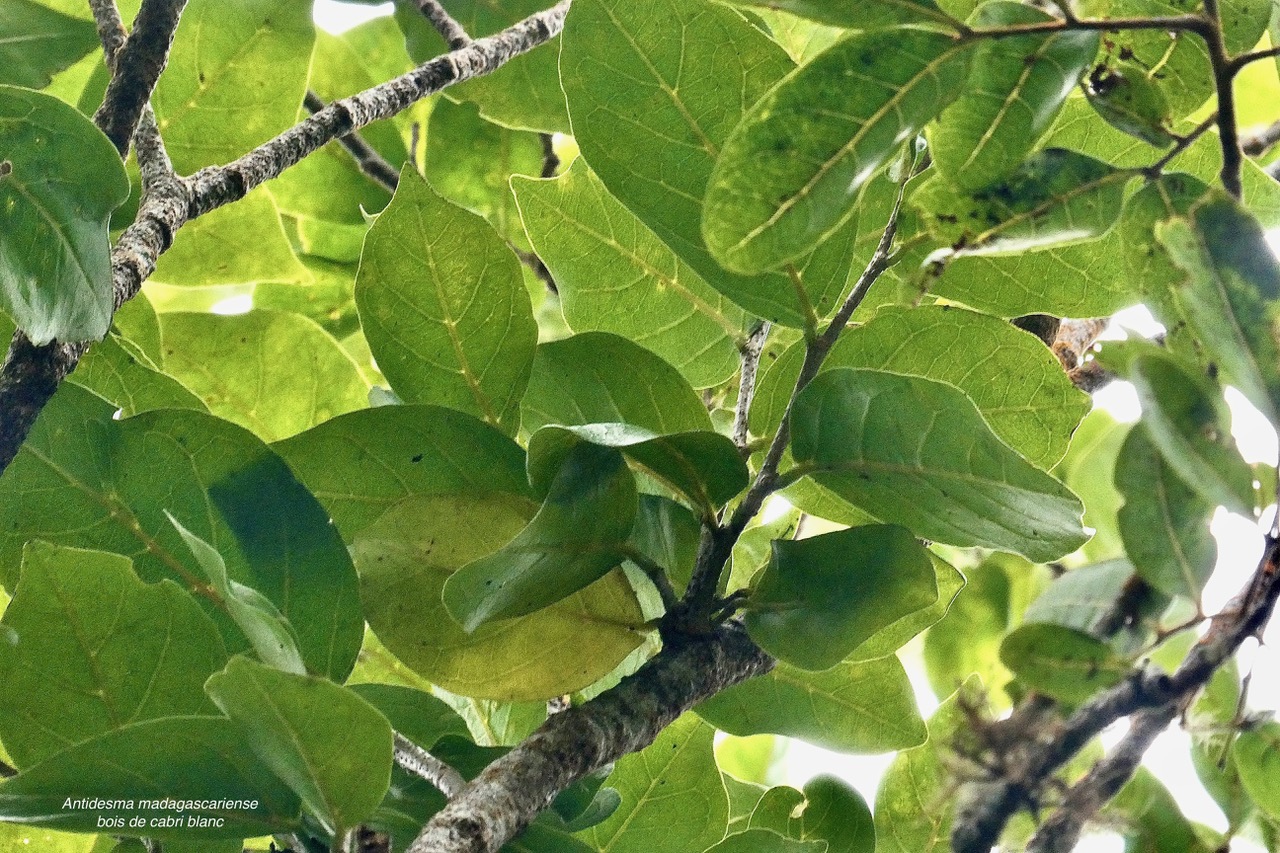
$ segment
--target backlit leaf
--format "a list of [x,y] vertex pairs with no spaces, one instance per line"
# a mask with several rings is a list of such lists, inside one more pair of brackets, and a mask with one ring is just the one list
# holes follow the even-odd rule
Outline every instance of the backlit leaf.
[[0,77],[0,83],[39,89],[48,85],[53,74],[66,68],[99,45],[95,29],[89,22],[65,15],[31,0],[8,0],[0,9]]
[[440,198],[412,169],[404,170],[395,197],[368,232],[356,284],[356,299],[365,333],[379,367],[405,402],[438,404],[470,413],[512,434],[517,428],[517,413],[538,336],[531,305],[515,255],[482,219]]
[[850,29],[865,30],[879,29],[914,23],[930,23],[953,27],[958,23],[930,0],[833,0],[747,0],[734,0],[735,4],[781,10],[799,16]]
[[753,107],[725,144],[708,183],[702,233],[713,256],[728,269],[743,273],[766,272],[802,257],[849,222],[860,186],[897,153],[903,140],[908,139],[961,94],[972,53],[972,44],[945,33],[908,29],[852,35],[784,79]]
[[1119,683],[1129,670],[1129,665],[1117,657],[1103,641],[1061,625],[1032,624],[1023,626],[1008,634],[1001,646],[1000,659],[1030,688],[1071,704],[1083,702],[1096,692]]

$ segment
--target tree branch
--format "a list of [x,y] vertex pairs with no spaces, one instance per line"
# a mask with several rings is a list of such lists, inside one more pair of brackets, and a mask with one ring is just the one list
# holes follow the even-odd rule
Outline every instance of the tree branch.
[[[113,298],[116,309],[136,293],[179,228],[189,220],[238,199],[264,181],[276,176],[331,140],[381,118],[390,117],[420,99],[452,84],[492,72],[509,60],[555,37],[560,31],[570,3],[566,0],[493,36],[478,40],[464,49],[437,58],[400,77],[330,105],[308,119],[227,166],[204,169],[188,180],[166,179],[143,200],[137,219],[124,233],[112,252]],[[0,373],[0,473],[12,461],[44,406],[87,349],[87,342],[33,345],[20,330],[15,335]],[[99,18],[99,29],[106,44],[118,41],[119,34]],[[95,11],[113,5],[112,0],[92,0]],[[156,136],[149,156],[162,150]]]
[[561,791],[590,772],[650,744],[663,729],[694,704],[744,680],[768,672],[775,662],[752,642],[738,623],[729,623],[716,628],[710,635],[667,647],[633,675],[591,701],[551,716],[541,728],[509,753],[492,763],[440,812],[436,814],[409,848],[407,853],[494,853],[524,828]]
[[441,36],[452,51],[471,45],[472,40],[465,30],[444,8],[438,0],[417,0],[419,9]]
[[400,767],[432,784],[448,799],[453,799],[464,789],[467,783],[464,777],[455,769],[412,742],[399,733],[395,731],[393,758]]
[[193,218],[243,197],[252,189],[289,168],[331,140],[357,130],[374,121],[393,116],[419,100],[452,85],[493,72],[508,61],[554,38],[561,31],[570,3],[564,0],[554,7],[534,15],[493,36],[478,39],[466,47],[438,57],[397,78],[332,103],[300,123],[227,165],[202,169],[190,178],[193,200],[189,216]]
[[[1060,725],[1029,743],[1029,750],[1018,769],[1002,779],[984,784],[982,800],[973,804],[954,825],[951,840],[954,853],[987,853],[998,841],[1008,820],[1047,783],[1051,775],[1079,752],[1096,734],[1119,718],[1140,712],[1133,724],[1143,723],[1136,738],[1144,737],[1164,713],[1170,714],[1160,728],[1166,727],[1177,707],[1184,707],[1247,638],[1260,631],[1272,613],[1280,593],[1280,540],[1269,534],[1261,562],[1246,585],[1219,614],[1212,618],[1210,626],[1172,676],[1156,671],[1141,671],[1118,685],[1093,697]],[[1080,803],[1091,803],[1114,782],[1114,777],[1126,768],[1128,759],[1121,757],[1111,767],[1099,766],[1096,778],[1077,796]],[[1082,824],[1092,813],[1078,816]]]
[[[94,115],[94,120],[123,157],[127,154],[130,142],[159,77],[166,65],[171,44],[187,0],[144,0],[135,19],[131,34],[118,51],[109,49],[104,41],[108,66],[114,70],[102,103]],[[106,5],[115,13],[114,3],[93,2],[96,17]],[[112,45],[116,42],[113,35],[109,40]]]
[[1243,154],[1240,146],[1233,85],[1238,68],[1232,62],[1225,46],[1222,24],[1217,0],[1205,0],[1205,12],[1210,24],[1208,32],[1202,34],[1208,48],[1217,96],[1217,123],[1223,160],[1220,177],[1223,187],[1231,196],[1238,200],[1242,197],[1242,182]]
[[[389,192],[394,193],[398,185],[399,171],[371,146],[355,131],[339,136],[337,141],[353,158],[361,172]],[[308,90],[304,98],[304,105],[313,115],[324,109],[327,105],[314,91]]]
[[756,378],[760,357],[771,327],[770,323],[764,322],[750,333],[740,351],[741,366],[738,398],[732,432],[732,437],[736,445],[745,452],[748,445],[748,424],[749,414],[756,387]]

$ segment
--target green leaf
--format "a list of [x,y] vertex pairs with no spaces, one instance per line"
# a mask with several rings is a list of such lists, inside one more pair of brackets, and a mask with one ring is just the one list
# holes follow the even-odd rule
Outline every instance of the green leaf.
[[96,28],[89,22],[67,16],[31,0],[9,0],[0,10],[0,62],[0,83],[38,89],[50,84],[51,75],[68,67],[98,46]]
[[302,675],[307,671],[299,652],[297,637],[292,627],[272,603],[253,588],[229,580],[224,560],[212,546],[189,531],[170,515],[166,514],[170,522],[178,531],[209,579],[213,589],[221,599],[221,603],[249,641],[251,647],[263,662],[282,671]]
[[753,640],[769,653],[802,669],[821,670],[833,667],[882,628],[937,601],[938,595],[934,571],[927,552],[908,531],[892,524],[852,528],[796,541],[774,541],[772,561],[756,584],[744,622]]
[[1210,853],[1218,848],[1203,843],[1171,793],[1147,767],[1139,767],[1133,776],[1116,795],[1102,813],[1104,818],[1118,823],[1120,831],[1126,842],[1126,850],[1176,850],[1191,853]]
[[973,44],[944,33],[912,29],[880,31],[847,37],[781,82],[753,107],[725,144],[708,183],[702,231],[711,254],[728,269],[746,274],[772,270],[803,256],[850,221],[860,186],[898,152],[901,141],[916,133],[963,92]]
[[23,853],[30,850],[38,850],[44,853],[98,853],[102,849],[96,845],[99,836],[84,834],[54,832],[26,826],[11,824],[2,824],[0,828],[0,851],[7,853]]
[[1115,485],[1126,501],[1118,515],[1119,530],[1128,556],[1140,576],[1154,587],[1170,595],[1182,595],[1197,603],[1217,560],[1217,547],[1208,525],[1216,507],[1179,478],[1160,454],[1142,427],[1131,431],[1120,452],[1115,472]]
[[1118,684],[1130,670],[1129,665],[1115,655],[1105,643],[1084,633],[1060,625],[1042,624],[1029,624],[1016,629],[1006,637],[1000,648],[1000,659],[1030,688],[1070,704],[1079,704],[1101,690]]
[[326,509],[347,542],[402,500],[413,495],[429,495],[502,493],[525,498],[530,516],[535,507],[526,477],[524,451],[500,431],[466,414],[439,407],[406,405],[367,409],[335,418],[273,447]]
[[218,0],[192,0],[185,7],[166,66],[152,98],[159,127],[178,173],[191,174],[200,168],[229,161],[289,128],[294,122],[306,90],[315,35],[309,7],[287,0],[246,0],[229,7]]
[[924,741],[925,733],[905,671],[896,657],[890,656],[866,662],[843,662],[823,672],[808,672],[780,662],[771,673],[741,683],[696,706],[697,713],[723,731],[738,735],[772,733],[798,738],[828,749],[856,753],[876,753],[912,747]]
[[1224,41],[1228,51],[1233,54],[1249,51],[1258,45],[1259,41],[1266,32],[1274,4],[1268,0],[1224,0],[1220,4],[1219,13],[1221,17]]
[[537,134],[509,129],[484,120],[475,104],[457,104],[444,99],[433,106],[428,127],[423,173],[433,189],[446,199],[483,217],[502,236],[524,250],[529,249],[514,196],[508,182],[513,175],[540,176],[544,162],[544,144]]
[[1230,199],[1214,196],[1193,208],[1188,219],[1176,219],[1156,226],[1156,235],[1176,264],[1188,273],[1186,281],[1174,289],[1174,298],[1197,338],[1225,381],[1237,387],[1249,400],[1273,421],[1280,412],[1280,349],[1274,336],[1280,313],[1280,268],[1257,221]]
[[1148,436],[1175,473],[1207,500],[1245,514],[1251,514],[1253,501],[1252,471],[1239,455],[1229,429],[1229,416],[1223,403],[1205,378],[1188,372],[1176,358],[1152,347],[1131,361],[1128,372],[1143,408],[1143,420]]
[[1002,688],[1010,676],[998,658],[999,646],[1010,625],[1011,587],[1009,576],[995,561],[989,560],[966,571],[966,582],[944,618],[930,628],[924,639],[923,657],[930,686],[937,695],[946,695],[976,673],[989,692]]
[[37,346],[56,338],[66,343],[101,338],[108,330],[112,309],[111,261],[107,230],[111,212],[126,200],[130,184],[118,154],[101,131],[81,113],[52,96],[0,84],[0,222],[0,306]]
[[1168,148],[1174,141],[1173,131],[1174,119],[1163,90],[1136,63],[1120,60],[1111,66],[1100,65],[1088,76],[1088,83],[1084,90],[1089,103],[1106,122],[1116,129],[1158,148]]
[[885,521],[902,524],[920,537],[962,546],[977,545],[1020,553],[1037,562],[1054,559],[1075,550],[1087,538],[1079,525],[1083,507],[1064,486],[1017,455],[992,434],[972,402],[954,387],[939,382],[877,371],[840,368],[819,375],[801,392],[791,415],[793,456],[817,482]]
[[[916,308],[885,307],[867,323],[843,333],[823,364],[824,371],[839,367],[871,368],[946,382],[962,390],[973,402],[996,435],[1036,465],[1046,468],[1058,462],[1066,451],[1073,431],[1090,406],[1089,397],[1072,385],[1055,356],[1037,338],[996,317],[951,306],[924,306]],[[795,344],[770,366],[759,381],[749,423],[754,433],[768,436],[778,427],[799,371],[805,344]]]
[[[513,59],[496,72],[446,89],[446,95],[452,100],[463,100],[477,103],[484,118],[506,127],[551,132],[569,132],[569,123],[562,92],[559,87],[557,69],[558,43],[554,38],[545,46]],[[445,7],[473,38],[492,35],[548,7],[540,0],[505,0],[500,4],[471,0],[446,0]],[[422,63],[448,51],[443,41],[414,1],[398,0],[394,17],[405,34],[407,50],[416,63]]]
[[[1204,72],[1210,59],[1203,39],[1189,31],[1140,30],[1119,32],[1105,39],[1103,52],[1098,61],[1099,66],[1111,67],[1121,62],[1133,61],[1130,67],[1144,70],[1147,77],[1162,89],[1175,118],[1180,119],[1191,114],[1213,94],[1214,87],[1212,75]],[[1201,4],[1184,0],[1109,0],[1108,17],[1142,17],[1187,14],[1193,12]]]
[[785,11],[806,18],[849,29],[864,30],[887,29],[906,24],[932,23],[955,28],[959,23],[944,12],[931,0],[838,0],[731,0],[737,5],[760,7]]
[[[1115,648],[1124,650],[1141,648],[1150,642],[1150,626],[1156,622],[1169,604],[1169,596],[1137,581],[1133,565],[1126,559],[1116,559],[1070,569],[1052,581],[1024,612],[1023,621],[1027,623],[1048,623],[1063,626],[1107,641]],[[1123,616],[1125,624],[1117,628],[1117,616]],[[1124,605],[1123,612],[1118,611],[1117,604],[1121,600]]]
[[1280,800],[1275,796],[1280,782],[1280,724],[1270,722],[1253,729],[1242,732],[1232,746],[1231,750],[1243,787],[1260,810],[1274,820],[1280,820]]
[[637,496],[635,481],[619,451],[601,445],[582,443],[569,450],[549,486],[544,504],[526,528],[499,551],[463,566],[446,581],[443,591],[445,605],[452,617],[469,633],[492,620],[527,615],[559,601],[587,587],[621,563],[636,514]]
[[370,230],[362,254],[355,293],[363,328],[379,367],[405,402],[439,404],[475,415],[513,435],[516,429],[518,410],[537,339],[537,329],[517,258],[486,222],[439,197],[410,167],[403,172],[395,197]]
[[[562,79],[577,140],[585,158],[606,188],[711,286],[753,314],[788,325],[804,326],[807,313],[790,278],[781,274],[743,276],[726,273],[709,253],[700,233],[707,183],[722,145],[748,108],[793,67],[781,49],[738,12],[703,0],[639,4],[618,0],[581,0],[567,18],[562,55]],[[829,314],[843,287],[851,264],[851,229],[796,266],[818,316]],[[714,68],[716,73],[693,73],[700,68]]]
[[659,849],[682,850],[704,850],[722,840],[728,816],[728,799],[712,754],[713,730],[692,714],[686,714],[667,727],[648,748],[620,759],[606,784],[618,790],[622,797],[622,804],[608,820],[582,835],[588,842],[611,853],[648,853]]
[[15,642],[0,644],[0,736],[17,767],[28,767],[71,745],[141,720],[212,712],[202,690],[203,681],[225,663],[226,654],[216,628],[192,598],[168,580],[154,586],[141,583],[126,557],[32,542],[24,548],[22,576],[1,622]]
[[877,830],[876,853],[944,853],[951,849],[949,836],[957,805],[951,768],[950,745],[966,722],[957,693],[945,701],[928,721],[928,743],[898,754],[882,779],[875,801],[874,819]]
[[165,313],[161,318],[166,370],[198,395],[213,413],[251,430],[265,441],[280,440],[342,414],[365,407],[368,389],[354,361],[331,336],[309,319],[290,313],[258,310],[230,316],[203,313]]
[[845,34],[845,29],[836,26],[820,24],[788,13],[757,7],[754,11],[755,16],[764,22],[772,39],[786,50],[791,59],[798,64],[804,64],[831,46]]
[[157,260],[155,273],[147,280],[172,285],[195,286],[282,282],[309,283],[313,276],[294,254],[281,221],[280,213],[267,189],[263,188],[252,192],[232,205],[220,207],[185,224],[174,236],[173,245]]
[[[1100,38],[1096,32],[1070,32],[984,40],[975,50],[967,91],[943,111],[930,137],[930,152],[939,170],[956,186],[969,191],[979,190],[1010,174],[1036,146],[1052,123],[1058,111],[1097,52]],[[999,1],[982,4],[970,24],[979,28],[1038,23],[1055,19],[1044,11],[1018,3]]]
[[405,499],[353,539],[352,552],[360,571],[365,614],[378,638],[408,667],[446,690],[481,699],[542,700],[581,689],[609,673],[641,644],[644,616],[623,573],[614,571],[583,591],[527,617],[480,627],[468,635],[448,615],[440,596],[447,579],[456,569],[496,551],[522,531],[534,511],[526,497],[474,491],[469,496],[425,495]]
[[242,727],[246,738],[262,761],[296,792],[309,812],[318,819],[326,832],[335,835],[358,825],[374,811],[388,788],[392,763],[392,728],[384,716],[353,692],[324,679],[284,673],[237,656],[209,680],[206,690],[220,708]]
[[1134,175],[1076,152],[1054,148],[1038,152],[1022,163],[1006,178],[969,193],[957,189],[935,174],[910,195],[910,202],[922,212],[933,234],[950,245],[929,257],[932,263],[963,255],[1013,254],[1094,239],[1108,231],[1121,214],[1125,187]]
[[708,431],[680,433],[662,436],[645,429],[622,424],[591,424],[574,427],[547,426],[538,430],[529,440],[529,479],[538,494],[546,493],[567,455],[583,442],[617,450],[668,486],[684,494],[703,514],[711,515],[748,485],[748,470],[735,445],[725,436]]
[[1104,410],[1096,409],[1085,417],[1072,437],[1070,449],[1054,472],[1082,501],[1085,507],[1083,525],[1095,531],[1092,539],[1082,547],[1082,552],[1089,560],[1098,561],[1121,556],[1124,552],[1116,516],[1123,500],[1113,484],[1113,474],[1121,447],[1130,428],[1129,424],[1118,422]]
[[791,837],[807,841],[826,841],[828,853],[874,853],[876,834],[871,813],[861,795],[844,781],[828,775],[812,778],[804,786],[803,794],[790,788],[781,787],[770,789],[762,798],[751,816],[751,827],[764,826]]
[[[133,723],[68,748],[0,784],[0,819],[67,831],[94,833],[109,820],[113,835],[126,834],[129,820],[141,816],[148,822],[145,828],[134,828],[131,833],[159,839],[239,839],[295,830],[300,826],[300,800],[263,763],[245,741],[245,733],[238,724],[218,716],[180,716]],[[212,808],[177,809],[162,804],[164,800],[215,801]],[[114,808],[86,807],[96,798],[113,802]]]
[[441,738],[450,737],[470,738],[466,722],[442,699],[424,691],[408,687],[377,683],[347,685],[351,690],[384,715],[396,731],[429,751]]
[[595,423],[625,423],[661,434],[709,430],[712,424],[702,401],[675,369],[652,353],[626,339],[605,333],[588,332],[538,346],[522,407],[522,427],[531,434],[547,424],[580,425]]
[[205,596],[204,572],[164,513],[171,512],[226,559],[229,577],[264,594],[297,629],[302,655],[311,671],[342,679],[351,670],[362,639],[357,580],[351,560],[324,510],[265,445],[241,428],[195,411],[163,410],[115,421],[113,407],[76,386],[64,386],[42,413],[25,445],[0,482],[0,514],[7,520],[0,542],[0,565],[9,570],[3,582],[11,589],[20,550],[25,541],[38,538],[62,545],[108,551],[133,557],[136,572],[147,583],[169,577],[195,593],[214,617],[230,652],[245,650],[249,644],[232,619]]
[[904,616],[877,632],[851,652],[847,659],[853,661],[872,660],[895,652],[924,631],[944,618],[966,582],[965,576],[950,564],[930,552],[938,596],[928,606]]
[[750,321],[743,311],[710,286],[633,214],[611,195],[580,158],[559,178],[549,181],[516,179],[512,184],[529,239],[557,281],[566,321],[575,331],[608,331],[647,347],[677,368],[696,389],[725,383],[739,368],[738,346],[744,342]]
[[744,832],[733,834],[707,849],[706,853],[825,853],[827,846],[823,841],[810,842],[786,837],[769,829],[750,829]]
[[125,417],[149,410],[168,408],[186,408],[204,412],[208,409],[203,402],[177,379],[161,371],[139,347],[123,336],[110,331],[104,340],[96,342],[79,363],[70,380],[118,406]]

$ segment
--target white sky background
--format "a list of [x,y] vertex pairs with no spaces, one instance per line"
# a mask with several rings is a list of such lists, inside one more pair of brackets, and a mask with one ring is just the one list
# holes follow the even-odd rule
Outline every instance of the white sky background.
[[[1204,592],[1205,613],[1216,613],[1243,584],[1256,565],[1262,551],[1262,528],[1254,521],[1219,509],[1211,526],[1219,547],[1218,565]],[[1226,818],[1198,781],[1189,757],[1189,737],[1175,725],[1161,736],[1147,754],[1145,764],[1169,788],[1187,817],[1221,831],[1226,830]],[[877,785],[894,756],[852,756],[830,752],[800,741],[790,741],[785,756],[782,781],[798,787],[815,775],[828,772],[846,779],[873,804]],[[1274,620],[1264,636],[1268,645],[1247,644],[1240,655],[1241,673],[1254,670],[1249,699],[1251,708],[1265,710],[1280,708],[1280,681],[1274,674],[1280,672],[1280,622]],[[1232,388],[1226,397],[1233,416],[1232,431],[1246,460],[1274,465],[1278,457],[1276,435],[1268,422]],[[392,14],[392,3],[373,6],[314,0],[314,15],[317,26],[337,34],[372,18]],[[1095,403],[1122,421],[1136,421],[1140,411],[1134,389],[1127,383],[1115,383],[1095,395]],[[928,715],[938,704],[929,687],[918,654],[904,656],[923,714]],[[1117,315],[1117,324],[1147,338],[1161,330],[1145,309],[1135,308]],[[1077,849],[1081,853],[1120,853],[1124,846],[1118,836],[1095,835],[1086,837]],[[1123,736],[1127,724],[1122,720],[1103,733],[1104,744],[1109,748]],[[1233,853],[1264,853],[1261,847],[1236,839],[1232,846]]]

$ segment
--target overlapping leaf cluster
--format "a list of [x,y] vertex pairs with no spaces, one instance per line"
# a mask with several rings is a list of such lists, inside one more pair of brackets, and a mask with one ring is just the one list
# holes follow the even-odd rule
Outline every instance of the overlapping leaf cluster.
[[[1241,200],[1211,188],[1222,159],[1204,118],[1214,89],[1204,45],[1192,31],[1131,27],[1117,35],[1014,1],[576,0],[557,42],[361,133],[400,173],[394,188],[368,178],[335,142],[236,203],[182,227],[143,294],[112,317],[109,236],[132,216],[124,166],[89,119],[108,80],[84,10],[64,0],[12,0],[0,22],[31,46],[0,45],[0,293],[3,310],[35,341],[99,339],[0,481],[0,578],[12,599],[0,625],[0,741],[19,775],[0,784],[0,818],[52,829],[220,845],[274,833],[319,850],[366,825],[405,849],[444,796],[393,764],[393,729],[470,777],[543,721],[547,698],[590,699],[659,654],[670,613],[739,619],[777,668],[701,703],[647,749],[572,787],[509,848],[515,851],[941,851],[955,816],[953,771],[977,693],[998,710],[1040,696],[1066,714],[1156,655],[1174,666],[1184,652],[1163,628],[1195,618],[1218,552],[1208,526],[1217,509],[1257,517],[1276,474],[1247,465],[1231,438],[1226,385],[1275,422],[1280,411],[1279,272],[1262,230],[1280,221],[1280,188],[1246,161]],[[328,101],[384,81],[445,49],[415,2],[337,36],[314,32],[306,3],[190,1],[152,105],[179,173],[231,160],[293,124],[308,89]],[[1197,769],[1238,830],[1276,834],[1274,724],[1241,734],[1239,677],[1224,669],[1193,709],[1217,728],[1195,741]],[[848,753],[899,751],[873,807],[835,778],[769,788],[769,766],[735,738],[713,751],[713,732],[787,736]],[[1181,818],[1154,776],[1138,775],[1113,806],[1126,837],[1153,850],[1212,849],[1223,840]],[[1169,334],[1073,351],[1054,330],[1146,303]],[[129,825],[141,808],[65,809],[67,798],[251,800],[253,804],[189,810],[200,823]],[[1083,358],[1134,384],[1143,412],[1136,424],[1114,423],[1073,382]],[[1241,0],[1223,11],[1225,49],[1244,53],[1264,36],[1271,4]],[[541,4],[444,3],[476,37],[513,24]],[[944,704],[926,724],[898,653],[921,634],[924,669]],[[1112,0],[1090,14],[1178,16],[1188,3]],[[724,567],[706,557],[727,536],[733,553]]]

